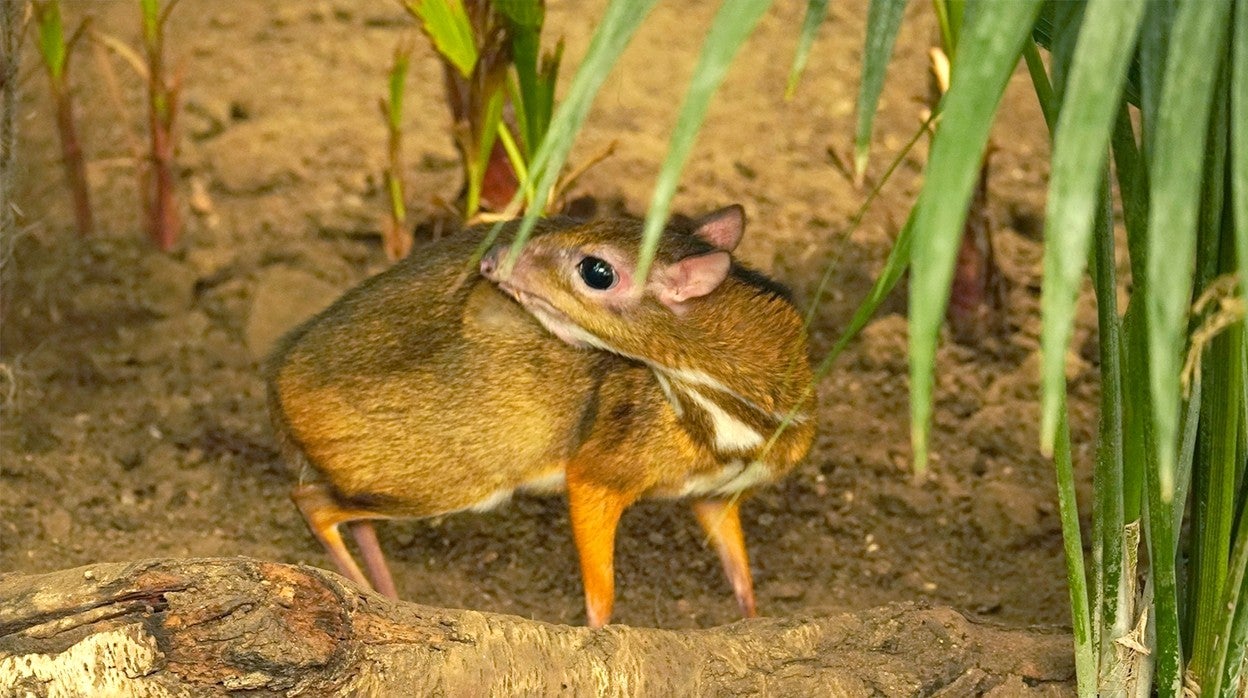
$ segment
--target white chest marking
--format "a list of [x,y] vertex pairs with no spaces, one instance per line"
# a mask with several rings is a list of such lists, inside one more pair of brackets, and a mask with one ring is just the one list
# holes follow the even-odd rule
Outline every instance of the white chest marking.
[[744,466],[739,462],[733,462],[724,466],[719,472],[691,477],[685,483],[679,495],[684,496],[727,496],[770,481],[774,478],[769,467],[762,462],[754,462]]
[[762,444],[764,440],[763,436],[746,424],[729,414],[715,403],[699,394],[695,389],[684,394],[706,412],[710,419],[714,433],[715,449],[721,452],[734,452],[747,451]]
[[[779,412],[768,410],[734,391],[714,377],[704,372],[692,369],[670,369],[659,366],[654,366],[656,374],[665,373],[672,381],[701,386],[726,394],[752,409],[777,421],[783,420],[789,417],[788,412]],[[792,417],[793,423],[801,423],[807,420],[807,414],[797,414]]]
[[761,443],[763,438],[756,432],[692,390],[677,391],[671,383],[702,386],[732,397],[748,407],[777,421],[789,419],[795,424],[805,423],[810,415],[767,410],[731,389],[715,377],[696,369],[669,368],[642,357],[633,355],[615,348],[583,327],[556,317],[538,308],[529,308],[534,316],[550,331],[564,341],[574,346],[585,346],[600,349],[642,362],[650,366],[678,418],[684,417],[684,408],[678,396],[683,393],[709,413],[715,425],[717,446],[722,450],[745,450]]
[[655,371],[653,374],[656,378],[665,396],[676,414],[677,418],[683,418],[684,414],[684,409],[681,401],[675,392],[669,380],[660,372]]

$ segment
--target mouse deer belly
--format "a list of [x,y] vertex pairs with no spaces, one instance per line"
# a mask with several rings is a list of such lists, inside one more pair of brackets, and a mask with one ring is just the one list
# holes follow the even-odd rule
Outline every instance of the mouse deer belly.
[[504,503],[516,490],[558,492],[579,414],[560,401],[482,399],[476,385],[464,385],[460,391],[447,391],[426,376],[411,382],[390,379],[387,385],[364,391],[349,385],[288,385],[282,404],[293,436],[316,471],[345,499],[367,498],[379,514],[397,517],[422,517],[469,510],[484,511]]

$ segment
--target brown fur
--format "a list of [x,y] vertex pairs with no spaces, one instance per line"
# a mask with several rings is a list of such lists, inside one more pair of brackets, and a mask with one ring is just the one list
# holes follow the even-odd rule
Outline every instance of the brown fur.
[[[734,460],[763,460],[781,477],[807,452],[814,435],[812,378],[802,320],[783,289],[766,277],[735,263],[725,281],[709,295],[689,301],[684,313],[675,314],[647,292],[637,304],[607,312],[572,289],[575,281],[568,272],[578,252],[591,254],[609,247],[620,256],[634,261],[641,238],[641,224],[631,221],[614,221],[552,231],[527,245],[508,283],[542,300],[622,354],[654,366],[683,371],[693,371],[713,378],[737,397],[708,386],[685,383],[685,393],[696,393],[759,433],[771,435],[790,413],[797,418],[774,442],[742,453],[718,454],[709,446],[713,434],[708,415],[685,399],[680,401],[685,416],[676,422],[674,412],[651,423],[666,435],[666,426],[684,434],[671,437],[671,443],[692,439],[710,453],[698,453],[684,470],[695,474]],[[669,232],[661,240],[654,265],[655,273],[678,260],[714,249],[698,238]],[[660,450],[660,439],[648,438],[637,447]],[[665,398],[661,410],[672,412]],[[637,432],[631,438],[638,441],[645,432]],[[669,463],[667,469],[683,470]]]
[[573,349],[550,336],[514,302],[475,276],[453,293],[448,293],[479,241],[474,235],[463,235],[416,253],[384,273],[369,279],[283,338],[267,367],[274,424],[289,464],[306,461],[345,503],[369,502],[379,516],[427,517],[470,507],[500,490],[508,490],[561,468],[578,446],[584,414],[591,406],[603,365],[624,362],[601,353]]
[[[480,236],[468,233],[426,248],[358,286],[282,339],[266,367],[272,418],[286,461],[301,472],[294,499],[343,572],[362,583],[369,583],[345,549],[337,525],[350,522],[378,589],[394,590],[367,519],[440,515],[500,501],[516,489],[565,476],[585,581],[590,624],[606,623],[612,610],[611,554],[618,515],[637,498],[683,496],[690,479],[736,473],[755,460],[766,464],[768,481],[784,474],[806,453],[813,438],[809,366],[801,320],[785,295],[768,279],[739,266],[712,295],[694,301],[680,319],[661,308],[648,307],[635,314],[595,318],[578,309],[578,319],[626,350],[621,354],[572,346],[551,335],[526,309],[475,273],[459,287],[454,287]],[[637,247],[639,222],[611,221],[583,224],[553,219],[541,222],[520,261],[531,268],[537,256],[587,243]],[[752,616],[754,604],[736,504],[705,500],[698,517],[718,548],[743,610]],[[770,448],[761,445],[744,453],[722,453],[716,446],[714,421],[707,411],[689,402],[692,390],[759,434],[770,435],[790,410],[801,416]],[[684,384],[679,413],[657,380],[652,362],[712,375],[732,392]],[[669,231],[660,250],[661,260],[706,253],[707,244],[681,231]]]

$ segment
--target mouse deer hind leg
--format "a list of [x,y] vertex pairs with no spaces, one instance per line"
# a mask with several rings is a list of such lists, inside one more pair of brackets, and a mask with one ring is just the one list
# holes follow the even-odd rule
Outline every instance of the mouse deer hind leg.
[[747,618],[755,617],[757,613],[751,571],[739,515],[740,497],[728,499],[699,499],[692,503],[693,512],[699,523],[718,552],[726,576],[732,587],[742,615]]
[[365,567],[376,591],[389,598],[397,599],[398,595],[391,573],[379,543],[375,529],[370,519],[352,521],[348,524],[357,543],[360,553],[364,560]]
[[[345,508],[336,500],[327,484],[306,484],[295,487],[290,497],[303,516],[314,536],[324,546],[340,573],[363,587],[373,589],[390,598],[398,598],[392,577],[381,550],[371,519],[384,518],[373,512]],[[345,523],[351,529],[369,573],[367,578],[347,548],[338,527]]]

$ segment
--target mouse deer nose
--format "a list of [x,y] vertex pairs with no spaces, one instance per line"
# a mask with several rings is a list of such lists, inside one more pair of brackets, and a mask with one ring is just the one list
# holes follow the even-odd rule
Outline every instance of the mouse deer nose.
[[502,245],[494,245],[482,258],[480,264],[480,271],[482,275],[491,280],[497,281],[501,266],[502,256],[506,248]]

